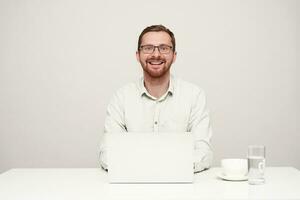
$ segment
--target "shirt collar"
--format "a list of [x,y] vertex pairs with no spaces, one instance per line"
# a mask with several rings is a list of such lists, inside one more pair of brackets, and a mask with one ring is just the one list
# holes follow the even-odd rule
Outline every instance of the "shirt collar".
[[[139,82],[140,93],[141,97],[144,95],[146,95],[151,98],[155,100],[156,100],[156,98],[149,94],[149,93],[145,87],[144,82],[144,78],[142,77]],[[165,95],[165,94],[169,94],[168,93],[172,95],[173,95],[174,91],[174,78],[172,74],[170,77],[170,79],[169,86],[167,91],[162,97],[166,96]]]

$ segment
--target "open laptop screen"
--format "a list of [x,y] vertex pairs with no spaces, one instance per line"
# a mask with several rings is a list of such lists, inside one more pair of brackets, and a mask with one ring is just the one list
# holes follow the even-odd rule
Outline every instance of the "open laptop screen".
[[108,155],[108,167],[109,179],[111,183],[172,183],[193,182],[193,152],[194,150],[192,133],[132,133],[128,133],[110,133],[106,135],[107,139]]

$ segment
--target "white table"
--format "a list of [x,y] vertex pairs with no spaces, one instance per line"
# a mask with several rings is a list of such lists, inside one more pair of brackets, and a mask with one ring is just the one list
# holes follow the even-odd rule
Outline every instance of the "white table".
[[185,200],[192,199],[253,199],[300,199],[300,171],[291,167],[270,167],[266,169],[266,183],[263,185],[248,185],[247,181],[239,182],[223,181],[215,175],[220,172],[220,168],[213,168],[204,172],[195,175],[195,182],[192,184],[109,184],[108,181],[107,173],[101,169],[91,168],[66,168],[22,169],[12,169],[0,175],[0,200],[72,200],[94,200],[117,199],[141,200],[144,199],[181,199]]

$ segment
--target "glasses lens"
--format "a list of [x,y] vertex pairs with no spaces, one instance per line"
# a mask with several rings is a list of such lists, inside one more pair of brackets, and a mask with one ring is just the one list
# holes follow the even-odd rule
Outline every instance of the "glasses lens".
[[164,54],[166,54],[170,52],[171,48],[170,46],[166,45],[160,45],[159,47],[159,51]]
[[152,53],[154,49],[154,46],[152,45],[144,45],[146,46],[142,46],[141,48],[144,53]]

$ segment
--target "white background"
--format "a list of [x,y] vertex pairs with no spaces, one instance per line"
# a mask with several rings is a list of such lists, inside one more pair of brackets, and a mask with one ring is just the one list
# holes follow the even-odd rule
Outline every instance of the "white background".
[[136,79],[142,75],[141,67],[134,57],[139,33],[147,26],[154,24],[164,24],[174,32],[177,42],[178,57],[176,62],[172,67],[175,75],[198,85],[206,91],[212,119],[213,131],[214,165],[219,165],[221,158],[236,157],[246,157],[248,144],[264,144],[267,148],[267,166],[293,166],[300,169],[299,143],[300,139],[299,114],[299,55],[299,0],[262,0],[196,1],[153,0],[149,1],[133,0],[128,1],[88,0],[55,0],[51,1],[27,0],[0,0],[0,173],[10,168],[23,167],[97,167],[99,142],[102,133],[106,107],[113,93],[121,86]]

